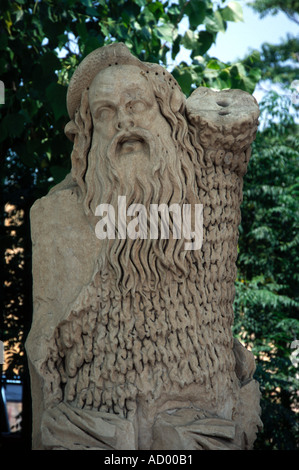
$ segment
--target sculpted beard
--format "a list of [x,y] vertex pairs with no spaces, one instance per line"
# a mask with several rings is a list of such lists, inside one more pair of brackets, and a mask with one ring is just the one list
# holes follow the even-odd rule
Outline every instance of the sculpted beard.
[[[120,288],[123,293],[156,289],[157,283],[165,279],[166,272],[171,272],[174,277],[187,273],[186,258],[187,253],[184,249],[184,238],[173,239],[173,223],[171,211],[169,215],[169,239],[161,239],[161,219],[158,223],[159,234],[157,239],[150,239],[150,204],[165,204],[169,207],[175,202],[182,208],[183,204],[194,202],[195,197],[186,184],[186,177],[182,169],[181,161],[184,157],[175,146],[172,138],[162,135],[157,137],[147,130],[135,128],[130,133],[122,131],[117,134],[110,144],[105,155],[99,142],[93,142],[90,152],[88,168],[85,176],[86,192],[85,203],[94,213],[97,206],[102,203],[111,204],[115,211],[115,239],[106,239],[102,241],[104,247],[101,251],[99,262],[99,270],[113,272],[116,282],[116,288]],[[143,239],[139,238],[132,239],[127,236],[123,239],[118,237],[118,232],[122,228],[117,226],[118,218],[118,196],[126,196],[127,209],[132,204],[142,204],[147,212],[147,238]],[[130,155],[119,156],[119,150],[123,140],[131,138],[138,139],[143,145],[144,152],[140,156],[140,162],[141,172],[137,168],[133,177],[125,178],[119,164],[120,158],[127,158],[130,165]],[[143,164],[141,159],[149,159],[150,165]]]

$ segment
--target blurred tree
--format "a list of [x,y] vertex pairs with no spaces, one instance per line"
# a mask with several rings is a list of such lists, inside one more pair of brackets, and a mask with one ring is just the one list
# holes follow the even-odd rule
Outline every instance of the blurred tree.
[[299,37],[293,37],[289,35],[279,44],[272,44],[266,43],[262,45],[260,51],[252,51],[249,57],[245,58],[243,62],[248,68],[253,61],[255,67],[259,68],[262,86],[271,85],[265,88],[270,88],[272,84],[279,84],[289,87],[293,80],[298,79],[299,53]]
[[261,17],[263,17],[270,14],[275,15],[281,11],[285,13],[289,19],[293,21],[297,24],[299,24],[299,0],[257,0],[248,2],[248,3],[253,9],[261,14]]
[[299,323],[298,319],[299,305],[298,284],[299,274],[299,242],[298,231],[299,209],[299,129],[289,112],[290,108],[283,105],[284,97],[272,92],[261,104],[262,113],[270,114],[275,122],[265,119],[263,131],[259,132],[253,146],[253,151],[248,172],[244,181],[244,193],[239,243],[238,276],[236,287],[234,331],[241,341],[251,348],[257,359],[257,368],[256,377],[261,386],[264,429],[260,434],[256,444],[257,448],[265,448],[285,450],[295,449],[298,442],[298,425],[296,412],[298,412],[298,373],[291,361],[291,344],[299,335]]
[[[274,83],[280,83],[289,85],[294,79],[298,78],[299,48],[299,36],[289,35],[278,44],[271,44],[267,43],[263,44],[260,51],[256,51],[251,53],[248,59],[244,61],[248,66],[254,55],[255,66],[259,68],[261,72],[261,80],[270,80]],[[299,0],[254,0],[246,3],[255,11],[259,13],[262,18],[268,15],[275,15],[282,12],[292,21],[299,25]]]
[[[299,301],[298,291],[299,251],[298,223],[299,219],[299,152],[298,103],[293,98],[292,85],[298,76],[298,59],[299,41],[297,37],[289,36],[278,45],[263,44],[260,51],[252,52],[249,58],[243,60],[248,65],[255,54],[255,65],[260,68],[262,81],[268,83],[269,92],[265,94],[260,104],[261,114],[261,125],[255,141],[247,175],[244,181],[244,195],[242,209],[242,222],[240,228],[238,268],[238,279],[236,285],[235,312],[236,318],[234,330],[241,341],[251,348],[257,359],[257,367],[256,376],[261,385],[262,397],[262,419],[265,427],[258,437],[256,444],[257,449],[287,450],[295,449],[298,444],[298,372],[291,360],[291,343],[299,337],[299,323],[298,319]],[[281,11],[285,12],[290,19],[297,22],[299,11],[299,1],[258,0],[249,4],[263,16]]]

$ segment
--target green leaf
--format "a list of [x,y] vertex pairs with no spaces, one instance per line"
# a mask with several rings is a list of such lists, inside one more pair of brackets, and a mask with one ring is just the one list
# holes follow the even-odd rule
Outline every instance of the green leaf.
[[232,77],[242,78],[246,76],[246,72],[244,67],[242,63],[238,62],[238,63],[232,65],[231,68],[231,73]]
[[7,35],[3,34],[0,37],[0,49],[3,50],[5,49],[8,43],[8,39]]
[[45,75],[49,75],[53,72],[57,70],[60,70],[61,66],[61,65],[60,61],[55,53],[50,51],[43,54],[43,55],[40,60],[41,65],[43,69],[43,71]]
[[261,78],[261,73],[260,69],[256,68],[252,68],[249,73],[249,75],[252,79],[256,81],[256,84]]
[[236,63],[231,66],[230,70],[232,79],[234,80],[234,87],[239,88],[250,93],[253,93],[259,76],[258,71],[252,69],[249,74],[246,73],[246,69],[242,63]]
[[194,29],[195,29],[201,24],[202,24],[205,18],[206,14],[206,6],[205,2],[196,0],[190,0],[185,9],[186,14],[188,15],[190,27]]
[[92,17],[100,17],[100,15],[99,11],[95,8],[91,7],[87,7],[86,10],[86,14]]
[[143,9],[142,15],[143,16],[146,23],[155,23],[156,21],[156,19],[152,11],[147,7]]
[[22,133],[24,129],[24,116],[20,113],[16,113],[18,114],[7,114],[3,119],[1,125],[5,128],[6,132],[7,135],[11,137],[19,137]]
[[39,151],[39,148],[37,153],[35,149],[35,151],[32,151],[31,145],[28,145],[28,141],[26,145],[22,144],[16,146],[15,150],[18,155],[20,156],[20,160],[28,167],[33,169],[36,165],[36,156]]
[[62,116],[66,116],[67,115],[66,104],[66,94],[67,88],[57,83],[52,83],[47,87],[46,91],[46,95],[53,110],[56,121],[57,120]]
[[[42,38],[47,37],[52,44],[50,45],[56,47],[57,47],[58,43],[57,38],[64,33],[64,25],[65,24],[52,21],[49,19],[47,19],[43,22],[44,34],[40,33]],[[38,27],[39,23],[36,19],[36,26]]]
[[84,54],[82,55],[86,56],[87,55],[94,50],[104,45],[103,44],[102,41],[101,43],[100,37],[88,36],[87,40],[84,43]]
[[217,10],[213,12],[208,14],[205,19],[204,23],[206,26],[207,31],[214,33],[221,32],[225,32],[226,30],[226,25],[219,10]]
[[191,57],[193,57],[199,55],[204,55],[210,48],[214,41],[214,37],[215,37],[213,33],[206,31],[200,31],[198,34],[196,47],[195,47],[193,53],[192,51]]
[[59,166],[55,165],[50,167],[50,171],[52,176],[53,176],[54,182],[56,184],[60,183],[65,177],[68,174],[69,170],[70,169]]
[[143,7],[145,6],[147,2],[145,1],[147,0],[135,0],[135,2],[138,6]]
[[174,27],[170,24],[166,24],[166,23],[159,26],[158,25],[157,32],[158,36],[160,37],[164,40],[168,42],[172,42],[173,38],[174,31]]
[[212,59],[207,63],[207,67],[208,69],[219,70],[221,69],[221,63],[218,61],[219,60],[214,58]]
[[229,2],[229,3],[224,9],[220,10],[221,15],[224,21],[240,22],[244,21],[243,15],[243,11],[242,7],[239,2],[233,1],[231,2]]
[[180,70],[177,66],[173,71],[172,73],[178,82],[183,92],[184,93],[188,96],[190,93],[191,87],[193,80],[192,74],[191,71],[186,68],[182,70]]
[[176,55],[179,53],[180,49],[181,42],[182,38],[182,36],[178,34],[176,38],[173,43],[172,50],[172,60],[175,60]]
[[84,6],[88,7],[92,7],[92,0],[81,0],[81,2]]
[[156,2],[149,3],[145,9],[147,9],[154,13],[158,14],[158,16],[157,18],[161,16],[164,12],[164,8],[162,3],[158,1],[154,1]]
[[8,30],[9,35],[11,35],[11,27],[13,26],[13,22],[11,18],[10,12],[9,11],[5,13],[4,18],[6,26],[7,32]]
[[175,4],[171,5],[168,9],[168,15],[172,15],[178,17],[180,15],[181,11],[178,5]]
[[[42,24],[37,17],[33,17],[32,22],[33,25],[35,25],[36,29],[40,38],[43,38],[44,36],[44,34]],[[35,30],[33,30],[34,32],[35,34]]]
[[144,26],[141,30],[141,34],[144,40],[145,39],[146,41],[150,41],[151,39],[151,32],[149,28]]
[[203,73],[204,77],[208,79],[208,80],[215,79],[217,78],[219,74],[218,70],[211,68],[213,69],[206,68]]
[[17,10],[16,13],[16,19],[15,21],[16,23],[22,19],[24,15],[24,12],[21,8]]
[[252,77],[247,76],[242,78],[241,83],[242,86],[239,87],[244,90],[251,94],[254,92],[256,84],[256,81],[251,78]]
[[76,30],[78,34],[79,35],[81,40],[85,41],[87,37],[88,33],[87,31],[86,24],[85,22],[78,22],[76,25]]
[[222,88],[231,88],[231,77],[230,72],[228,68],[224,68],[226,69],[221,70],[219,74],[219,78],[222,82],[223,86]]
[[190,29],[185,32],[185,33],[182,40],[182,43],[185,48],[191,50],[196,49],[198,37],[198,33],[194,32]]
[[100,22],[99,25],[102,33],[105,37],[109,37],[110,33],[109,32],[109,28],[104,24]]
[[246,60],[252,64],[255,64],[261,60],[261,55],[259,51],[257,50],[253,50],[247,58]]

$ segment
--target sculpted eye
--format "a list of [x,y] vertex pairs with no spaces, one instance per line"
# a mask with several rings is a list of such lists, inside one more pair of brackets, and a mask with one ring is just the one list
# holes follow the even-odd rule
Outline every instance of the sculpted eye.
[[145,102],[140,100],[136,100],[136,101],[131,102],[129,108],[130,106],[130,110],[135,113],[144,112],[142,111],[146,110],[147,106]]
[[95,118],[101,121],[109,120],[113,117],[114,113],[114,110],[110,107],[103,106],[103,107],[98,108],[95,113]]

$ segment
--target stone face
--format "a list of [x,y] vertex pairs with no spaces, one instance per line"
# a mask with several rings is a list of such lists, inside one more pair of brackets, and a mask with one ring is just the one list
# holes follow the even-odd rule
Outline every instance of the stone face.
[[[33,251],[34,318],[26,346],[30,365],[33,405],[33,448],[42,449],[251,449],[260,425],[259,388],[253,377],[255,368],[253,355],[232,337],[234,287],[242,194],[242,179],[246,171],[258,122],[259,110],[253,97],[239,90],[215,91],[200,87],[186,100],[174,78],[159,65],[144,63],[133,57],[123,44],[114,44],[97,50],[85,58],[76,71],[69,85],[67,103],[70,119],[64,131],[73,142],[71,174],[32,206],[31,215]],[[196,240],[201,219],[201,247],[190,242],[185,208],[201,207],[202,212],[191,212],[192,230]],[[183,215],[183,230],[177,218],[175,214]],[[155,208],[161,208],[156,220],[153,215]]]

